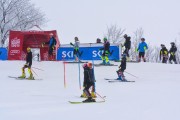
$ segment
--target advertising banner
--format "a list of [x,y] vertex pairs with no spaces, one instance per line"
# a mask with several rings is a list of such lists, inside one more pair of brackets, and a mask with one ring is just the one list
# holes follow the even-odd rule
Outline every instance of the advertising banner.
[[7,49],[5,48],[0,48],[0,60],[7,60]]
[[18,33],[11,34],[10,38],[9,39],[9,44],[8,59],[11,60],[21,60],[21,54],[22,50],[23,38],[21,37],[23,37],[20,33],[16,32]]
[[[81,52],[80,60],[101,60],[101,58],[103,51],[99,50],[99,49],[103,47],[101,46],[97,46],[93,47],[93,46],[91,47],[80,47],[79,50],[80,54]],[[60,47],[57,52],[57,60],[63,61],[74,60],[73,52],[73,48],[71,47]],[[110,46],[110,49],[109,60],[118,60],[120,59],[119,56],[120,53],[119,46]]]

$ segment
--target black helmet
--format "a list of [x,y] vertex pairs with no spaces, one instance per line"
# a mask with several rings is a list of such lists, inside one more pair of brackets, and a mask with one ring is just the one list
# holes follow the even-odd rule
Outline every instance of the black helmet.
[[73,38],[76,40],[74,41],[79,41],[78,38],[78,37]]
[[124,38],[128,37],[127,36],[127,34],[124,34]]
[[164,47],[166,45],[162,44],[161,43],[161,47]]
[[142,41],[145,41],[145,38],[141,38]]
[[175,45],[175,43],[173,42],[170,43],[171,45]]

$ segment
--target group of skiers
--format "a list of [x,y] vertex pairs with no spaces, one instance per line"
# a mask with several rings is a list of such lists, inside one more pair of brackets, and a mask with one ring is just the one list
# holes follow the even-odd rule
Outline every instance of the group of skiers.
[[[93,66],[91,62],[90,62],[83,64],[84,74],[84,80],[83,87],[84,85],[83,94],[82,93],[81,97],[86,97],[87,99],[82,102],[95,102],[95,99],[92,99],[96,97],[95,90],[95,78]],[[123,52],[121,60],[121,63],[118,70],[116,71],[118,76],[117,80],[121,80],[124,81],[126,80],[124,74],[124,72],[126,68],[126,62],[128,58],[129,60],[129,51],[131,48],[131,37],[129,37],[126,33],[124,36],[125,42],[120,46],[125,47],[125,50]],[[176,65],[177,64],[176,59],[175,52],[176,54],[177,49],[174,42],[171,42],[171,47],[169,51],[166,48],[164,44],[161,44],[160,57],[160,61],[162,58],[162,63],[167,63],[168,58],[169,58],[169,62],[172,63],[172,59]],[[26,64],[23,66],[22,71],[22,75],[18,78],[26,78],[25,72],[25,68],[28,68],[29,75],[31,75],[27,78],[30,80],[34,80],[33,74],[31,70],[32,62],[32,55],[31,48],[28,47],[27,49]],[[104,42],[103,47],[99,49],[103,51],[101,58],[103,62],[100,64],[105,65],[110,65],[109,58],[107,57],[111,54],[110,51],[110,43],[107,39],[106,36],[103,40]],[[148,47],[145,41],[145,38],[141,38],[141,41],[138,46],[136,50],[137,51],[139,52],[139,57],[138,61],[140,62],[142,58],[145,63],[146,61],[145,56],[145,52],[148,48]],[[78,37],[75,37],[75,43],[70,43],[70,45],[72,45],[74,49],[73,52],[75,59],[76,63],[80,61],[79,57],[83,54],[79,50],[79,45],[80,43]],[[42,46],[46,44],[50,45],[49,46],[49,56],[52,60],[53,58],[53,51],[56,44],[56,41],[52,34],[50,34],[50,39],[48,42],[42,43]],[[92,90],[90,93],[90,88],[92,88]],[[168,54],[170,54],[170,57],[168,57]]]
[[[169,43],[171,44],[171,47],[169,51],[167,49],[165,45],[163,44],[161,44],[160,56],[160,60],[162,60],[162,63],[167,63],[167,62],[169,58],[169,63],[173,64],[172,63],[172,59],[174,63],[177,64],[176,57],[175,52],[176,54],[177,48],[174,42]],[[169,55],[168,54],[170,54],[170,58]]]

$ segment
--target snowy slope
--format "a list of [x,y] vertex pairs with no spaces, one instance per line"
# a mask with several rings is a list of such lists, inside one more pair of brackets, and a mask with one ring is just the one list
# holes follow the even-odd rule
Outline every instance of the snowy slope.
[[[74,101],[82,101],[83,99],[78,97],[82,92],[79,87],[78,64],[66,64],[66,89],[64,86],[64,70],[62,62],[33,62],[33,67],[39,68],[45,71],[41,71],[33,68],[34,72],[39,75],[33,75],[37,78],[41,78],[44,80],[37,80],[33,81],[29,80],[16,80],[12,78],[8,78],[8,76],[19,76],[21,73],[21,68],[25,62],[23,61],[0,61],[0,72],[1,76],[0,81],[0,120],[94,120],[159,120],[180,120],[180,80],[179,76],[180,72],[180,66],[176,65],[151,63],[127,63],[127,72],[128,72],[139,77],[138,79],[126,73],[125,72],[126,79],[137,81],[134,83],[109,83],[103,78],[116,78],[117,76],[115,71],[119,68],[117,66],[105,67],[95,67],[96,83],[96,91],[102,96],[106,96],[106,103],[88,104],[81,104],[75,105],[68,103],[69,100]],[[83,79],[83,72],[82,66],[80,71],[81,75],[81,82]],[[101,100],[100,96],[97,100]],[[113,64],[119,64],[118,62]]]

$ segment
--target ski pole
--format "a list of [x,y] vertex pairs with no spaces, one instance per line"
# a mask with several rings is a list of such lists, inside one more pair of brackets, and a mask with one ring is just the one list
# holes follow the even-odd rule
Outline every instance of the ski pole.
[[38,76],[34,70],[32,69],[31,69],[33,73],[34,73]]
[[123,71],[130,75],[136,78],[138,78],[138,77],[132,74],[125,71]]
[[32,67],[33,68],[41,71],[45,71],[44,70],[34,67]]
[[100,95],[96,92],[95,92],[97,95],[105,101],[105,99]]
[[81,85],[80,72],[80,61],[78,62],[79,74],[79,85],[81,91]]

